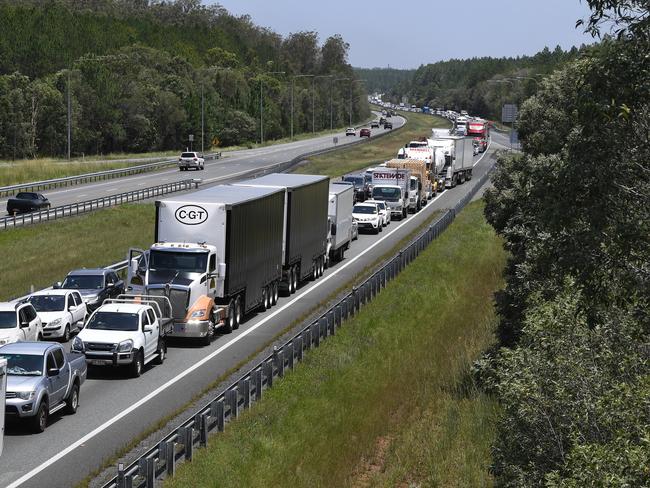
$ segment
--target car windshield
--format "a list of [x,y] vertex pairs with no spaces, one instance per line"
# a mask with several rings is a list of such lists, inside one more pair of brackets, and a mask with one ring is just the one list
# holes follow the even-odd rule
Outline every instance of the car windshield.
[[194,153],[190,153],[186,152],[181,154],[181,157],[186,158],[194,158],[195,156],[195,154]]
[[60,311],[64,310],[65,306],[65,296],[61,295],[37,295],[29,298],[29,302],[33,305],[37,312],[49,312]]
[[41,376],[43,373],[43,357],[40,355],[14,354],[0,354],[0,358],[7,359],[7,374],[21,376]]
[[367,205],[369,206],[355,206],[353,209],[353,213],[362,214],[377,214],[377,209],[375,205],[371,206]]
[[417,186],[418,181],[414,179],[411,179],[410,182],[410,189],[413,190],[417,189],[418,185]]
[[9,329],[16,328],[17,326],[16,312],[12,311],[2,311],[0,314],[0,329]]
[[123,331],[137,331],[139,323],[138,314],[111,312],[96,312],[89,320],[85,328],[89,329]]
[[150,270],[155,271],[163,271],[186,272],[202,273],[206,272],[208,256],[208,252],[175,252],[158,250],[156,251],[151,251],[149,263]]
[[380,199],[386,201],[398,201],[401,195],[400,189],[396,188],[378,187],[373,188],[373,199]]
[[364,181],[363,177],[358,176],[347,176],[343,178],[343,181],[345,181],[353,183],[355,187],[358,187],[363,185]]
[[103,285],[103,275],[68,275],[62,284],[62,288],[67,289],[102,289]]
[[384,210],[385,208],[385,203],[383,202],[378,201],[376,204],[380,210]]

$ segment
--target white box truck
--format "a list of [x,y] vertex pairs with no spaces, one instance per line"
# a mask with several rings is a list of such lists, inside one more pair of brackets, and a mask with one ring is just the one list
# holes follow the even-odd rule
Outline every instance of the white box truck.
[[328,214],[329,229],[328,238],[328,266],[330,260],[341,261],[344,257],[345,251],[349,248],[352,238],[352,212],[354,204],[354,189],[352,185],[342,182],[331,182],[329,189]]
[[5,408],[4,404],[6,396],[7,363],[6,359],[0,359],[0,397],[3,401],[2,408],[0,408],[0,456],[2,455],[5,423]]
[[[473,160],[471,150],[471,143],[467,145],[467,138],[460,136],[452,135],[446,130],[432,129],[432,145],[442,151],[445,157],[445,164],[440,174],[445,178],[445,188],[452,188],[471,179],[473,167]],[[467,154],[468,148],[470,152]]]
[[391,213],[391,217],[406,218],[409,207],[409,192],[411,184],[411,172],[408,170],[383,167],[377,167],[372,170],[372,183],[373,187],[371,199],[385,201]]

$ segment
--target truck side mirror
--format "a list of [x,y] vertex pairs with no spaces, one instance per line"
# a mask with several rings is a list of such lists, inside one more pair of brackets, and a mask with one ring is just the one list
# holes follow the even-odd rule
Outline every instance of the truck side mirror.
[[47,373],[48,376],[56,376],[58,375],[60,371],[59,368],[53,367],[55,368],[48,368]]
[[337,227],[335,223],[331,224],[331,234],[332,236],[336,236]]

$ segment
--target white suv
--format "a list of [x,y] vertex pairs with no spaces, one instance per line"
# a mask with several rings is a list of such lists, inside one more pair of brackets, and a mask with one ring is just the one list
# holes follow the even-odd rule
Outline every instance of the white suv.
[[28,298],[28,302],[34,307],[42,322],[42,334],[44,339],[61,338],[63,342],[67,342],[70,338],[70,333],[79,331],[83,328],[84,322],[87,316],[87,307],[79,292],[74,290],[60,289],[54,289],[50,290],[44,290],[33,294]]
[[364,203],[373,203],[377,205],[380,214],[382,218],[382,225],[385,227],[390,223],[391,219],[391,213],[387,207],[385,201],[374,200],[370,199],[365,201]]
[[191,168],[198,170],[203,170],[205,162],[204,158],[196,152],[183,152],[179,158],[179,167],[181,171],[190,169]]
[[3,345],[20,341],[34,341],[42,339],[42,325],[41,320],[38,316],[36,311],[32,305],[28,303],[20,303],[6,302],[0,304],[0,346]]
[[359,230],[369,230],[375,234],[381,232],[383,228],[383,219],[380,214],[377,205],[374,203],[368,203],[365,202],[361,203],[357,203],[353,208],[352,216],[354,221],[357,222]]

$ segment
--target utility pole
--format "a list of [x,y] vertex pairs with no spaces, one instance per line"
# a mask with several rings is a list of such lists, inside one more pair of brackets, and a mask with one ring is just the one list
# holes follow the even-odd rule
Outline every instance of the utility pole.
[[202,82],[201,87],[201,152],[203,155],[204,151],[204,86]]

